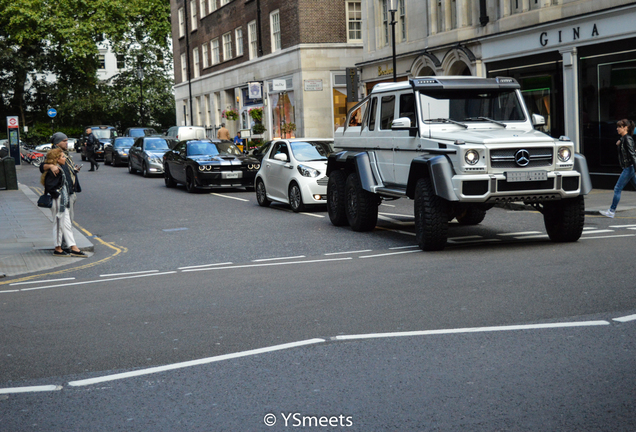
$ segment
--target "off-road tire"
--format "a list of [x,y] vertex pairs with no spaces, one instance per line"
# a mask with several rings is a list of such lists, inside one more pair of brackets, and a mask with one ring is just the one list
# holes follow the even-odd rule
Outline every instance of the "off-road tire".
[[327,190],[327,209],[331,223],[335,226],[344,226],[348,224],[346,212],[345,197],[345,191],[347,176],[347,172],[340,170],[331,172],[329,176]]
[[166,164],[166,167],[164,171],[164,181],[167,188],[173,188],[177,185],[175,181],[172,177],[169,170],[168,166]]
[[345,186],[345,203],[347,220],[353,231],[363,232],[373,230],[377,224],[379,200],[377,196],[363,189],[357,173],[351,173],[347,178]]
[[268,207],[271,203],[271,202],[267,197],[266,193],[266,189],[264,183],[261,179],[258,179],[256,183],[256,194],[258,205],[264,207]]
[[456,216],[457,222],[461,225],[476,225],[481,223],[484,219],[486,215],[486,210],[485,210],[472,206],[467,208],[460,214]]
[[549,238],[555,242],[576,242],[580,237],[583,230],[585,219],[585,208],[584,197],[581,195],[575,198],[565,199],[558,201],[544,203],[543,208],[544,222]]
[[425,251],[436,251],[443,250],[447,243],[448,223],[448,204],[446,200],[434,194],[434,189],[430,178],[421,178],[416,182],[415,193],[414,208],[416,239],[420,248]]
[[300,188],[297,183],[294,182],[290,184],[288,191],[289,204],[294,212],[301,212],[305,210],[305,206],[302,200],[302,194]]

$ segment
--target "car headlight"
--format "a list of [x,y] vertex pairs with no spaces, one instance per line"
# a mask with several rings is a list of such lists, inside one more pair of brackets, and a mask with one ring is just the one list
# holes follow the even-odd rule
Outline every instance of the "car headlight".
[[126,156],[127,154],[127,152],[123,150],[119,150],[118,153],[122,156]]
[[560,147],[557,152],[557,156],[560,162],[568,162],[571,158],[571,152],[570,148],[566,147]]
[[248,170],[259,170],[260,168],[260,164],[256,163],[252,164],[248,164],[247,166]]
[[471,149],[466,152],[464,156],[465,162],[470,165],[474,165],[478,163],[479,161],[479,155],[478,151]]
[[203,172],[204,170],[205,172],[206,166],[204,165],[199,165],[198,167],[199,171]]
[[305,177],[317,177],[321,174],[320,173],[319,171],[313,168],[299,164],[297,168],[300,174]]
[[157,157],[154,156],[149,158],[150,162],[158,164],[162,164],[163,163],[161,159]]

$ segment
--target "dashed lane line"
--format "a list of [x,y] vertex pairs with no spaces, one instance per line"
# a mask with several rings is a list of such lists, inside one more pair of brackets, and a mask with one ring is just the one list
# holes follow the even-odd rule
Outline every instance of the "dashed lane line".
[[279,257],[269,258],[257,259],[251,261],[253,262],[263,262],[279,260],[292,259],[306,258],[306,256],[304,255],[299,255],[299,256]]
[[121,273],[107,274],[99,275],[99,277],[106,277],[123,276],[140,274],[151,273],[157,273],[160,271],[158,270],[144,270],[146,271],[129,272]]
[[24,282],[10,283],[9,286],[20,285],[32,284],[37,283],[47,283],[65,281],[70,280],[74,280],[77,278],[73,277],[69,277],[71,278],[64,278],[56,279],[44,280],[30,281]]
[[211,195],[219,196],[220,197],[232,199],[244,202],[249,202],[250,200],[245,199],[232,196],[228,195],[221,194],[212,192]]

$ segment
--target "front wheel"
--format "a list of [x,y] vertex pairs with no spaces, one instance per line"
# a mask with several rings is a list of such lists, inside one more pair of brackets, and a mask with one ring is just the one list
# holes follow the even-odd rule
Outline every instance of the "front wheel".
[[414,213],[415,220],[416,240],[421,249],[425,251],[434,251],[443,250],[447,242],[448,222],[448,204],[446,200],[434,194],[434,189],[431,181],[427,178],[421,178],[417,181],[415,190]]
[[300,212],[305,210],[305,206],[302,200],[302,194],[300,188],[297,183],[292,183],[289,188],[288,194],[289,198],[289,202],[291,207],[294,212]]
[[129,159],[128,164],[128,170],[130,174],[132,174],[136,173],[136,169],[132,167],[132,161],[133,160]]
[[150,173],[148,169],[147,164],[144,162],[142,166],[142,172],[144,177],[146,178],[150,177]]
[[190,193],[195,193],[197,188],[196,186],[196,182],[194,174],[192,170],[188,169],[186,173],[186,190]]
[[166,165],[164,172],[164,178],[165,184],[167,188],[172,188],[176,186],[176,182],[175,181],[172,177],[169,170],[168,166]]
[[264,183],[261,179],[258,179],[256,185],[256,194],[257,200],[259,205],[263,207],[268,207],[271,203],[271,202],[267,197],[266,193],[266,189]]
[[346,204],[345,192],[347,173],[341,169],[337,171],[333,171],[329,176],[327,190],[327,209],[331,223],[335,226],[344,226],[348,224],[346,212]]
[[33,166],[38,167],[44,162],[45,158],[44,156],[39,156],[41,157],[37,157],[32,160],[31,163]]
[[351,173],[347,178],[345,186],[346,214],[348,222],[352,230],[360,232],[373,230],[377,224],[379,200],[374,194],[363,189],[357,173]]
[[565,199],[558,201],[544,203],[543,208],[544,222],[548,236],[553,242],[576,242],[580,237],[583,230],[585,219],[585,207],[584,198],[582,195],[575,198]]

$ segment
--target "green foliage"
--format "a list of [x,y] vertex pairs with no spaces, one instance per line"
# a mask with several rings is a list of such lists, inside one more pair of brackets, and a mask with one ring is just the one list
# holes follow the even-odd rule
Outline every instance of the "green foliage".
[[266,130],[266,129],[262,123],[256,123],[252,128],[252,132],[257,135],[263,134]]

